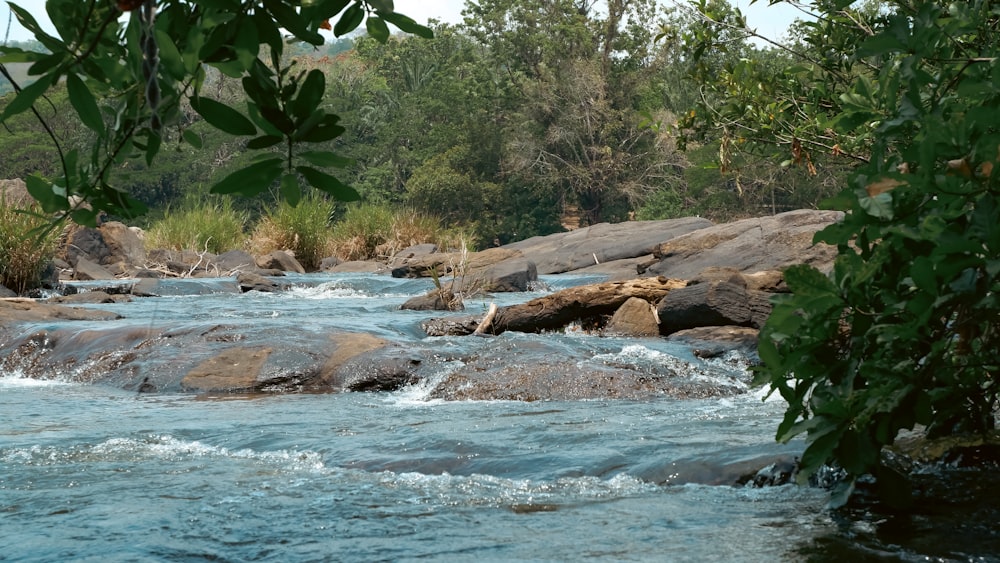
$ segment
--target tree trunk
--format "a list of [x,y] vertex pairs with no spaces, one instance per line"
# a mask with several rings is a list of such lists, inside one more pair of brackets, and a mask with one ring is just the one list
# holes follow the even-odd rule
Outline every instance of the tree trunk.
[[[637,297],[654,304],[661,300],[669,291],[687,286],[687,281],[659,277],[655,278],[642,278],[625,281],[600,283],[571,288],[521,304],[503,307],[499,309],[490,327],[485,329],[485,333],[498,334],[508,330],[523,332],[535,332],[560,329],[573,322],[582,321],[603,315],[612,315],[628,298]],[[433,319],[423,324],[424,331],[432,336],[472,334],[480,323],[477,317],[456,319]]]

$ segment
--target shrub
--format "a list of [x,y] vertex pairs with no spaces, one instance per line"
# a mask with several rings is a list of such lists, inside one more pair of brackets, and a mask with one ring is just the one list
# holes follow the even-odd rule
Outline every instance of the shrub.
[[19,294],[22,294],[41,285],[42,275],[54,256],[58,242],[59,229],[54,228],[50,220],[39,214],[41,210],[34,204],[21,209],[13,205],[8,205],[5,197],[0,194],[0,284]]
[[246,215],[233,209],[230,198],[215,199],[208,203],[188,197],[184,200],[179,209],[175,211],[168,207],[160,219],[153,221],[146,235],[146,247],[150,249],[158,248],[176,250],[208,251],[216,254],[235,249],[245,248],[247,238],[243,230],[248,220]]
[[410,210],[395,210],[384,205],[363,204],[349,208],[341,219],[333,226],[332,243],[333,253],[346,260],[386,259],[414,244],[432,243],[443,249],[458,249],[474,236],[461,228],[445,228],[437,217]]
[[304,199],[295,207],[283,202],[261,219],[254,230],[251,241],[251,251],[260,254],[265,254],[275,250],[290,250],[306,270],[316,270],[323,258],[333,254],[329,218],[333,204],[317,196],[312,196]]

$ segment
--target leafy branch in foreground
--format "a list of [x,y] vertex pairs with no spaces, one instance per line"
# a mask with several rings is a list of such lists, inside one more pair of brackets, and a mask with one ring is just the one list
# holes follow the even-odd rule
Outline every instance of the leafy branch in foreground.
[[[57,213],[83,224],[94,224],[101,210],[128,217],[144,212],[145,206],[110,181],[110,170],[131,158],[143,158],[150,164],[167,138],[181,139],[198,149],[202,140],[188,128],[187,104],[211,126],[230,135],[248,138],[247,147],[259,152],[255,163],[230,175],[211,188],[214,193],[258,194],[280,180],[281,197],[294,205],[301,197],[300,180],[341,200],[357,199],[357,193],[326,170],[350,165],[350,160],[328,151],[304,150],[300,146],[334,140],[344,132],[337,115],[322,107],[325,78],[319,70],[294,73],[294,63],[284,64],[282,54],[287,41],[300,41],[317,47],[325,42],[320,30],[329,28],[338,37],[351,32],[365,22],[369,35],[383,42],[389,38],[388,24],[423,37],[433,36],[429,29],[394,11],[392,0],[274,0],[252,1],[224,0],[46,0],[46,10],[58,32],[58,38],[45,32],[29,12],[13,3],[9,6],[19,21],[48,52],[0,46],[0,73],[13,83],[16,93],[0,113],[0,123],[29,110],[45,125],[45,119],[34,108],[50,89],[64,80],[74,112],[95,137],[87,155],[68,147],[46,127],[59,156],[63,176],[48,179],[34,174],[26,179],[28,190],[46,213]],[[201,95],[209,68],[240,81],[248,99],[243,110]],[[28,74],[35,80],[22,88],[5,68],[7,63],[30,63]]]
[[[818,234],[816,240],[838,246],[839,254],[829,275],[803,265],[785,271],[791,294],[778,302],[761,335],[759,351],[762,362],[754,380],[778,392],[789,404],[776,436],[782,442],[804,434],[807,446],[801,461],[802,481],[830,462],[845,470],[848,478],[834,491],[833,506],[847,501],[861,475],[874,475],[880,492],[891,502],[907,502],[906,477],[884,464],[881,452],[904,429],[923,428],[928,434],[985,433],[995,428],[1000,366],[996,353],[1000,340],[1000,172],[1000,94],[1000,1],[949,2],[928,0],[883,2],[878,10],[857,11],[849,0],[818,0],[810,4],[820,18],[802,25],[801,42],[821,65],[804,58],[794,62],[767,84],[759,84],[760,75],[734,67],[719,76],[725,90],[739,95],[692,119],[704,126],[736,126],[761,133],[755,141],[805,149],[807,138],[848,148],[863,164],[853,172],[845,190],[828,205],[846,211],[845,219]],[[756,89],[771,101],[751,111],[739,108]]]

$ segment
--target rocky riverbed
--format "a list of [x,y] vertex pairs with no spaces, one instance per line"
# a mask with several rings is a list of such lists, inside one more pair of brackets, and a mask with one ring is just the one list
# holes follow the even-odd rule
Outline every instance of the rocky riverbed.
[[[638,398],[661,394],[697,397],[742,393],[746,382],[707,378],[699,382],[676,374],[705,368],[653,362],[643,368],[582,362],[578,351],[543,336],[525,340],[498,339],[505,333],[551,334],[573,332],[620,341],[660,341],[678,343],[703,360],[734,352],[744,362],[753,362],[757,332],[768,315],[771,295],[784,291],[781,269],[802,262],[829,269],[835,251],[812,243],[814,233],[840,218],[837,213],[805,210],[720,225],[698,218],[599,225],[460,256],[427,245],[406,249],[387,263],[341,264],[329,259],[323,272],[307,273],[287,251],[256,257],[239,250],[221,254],[155,251],[146,253],[137,232],[116,222],[74,232],[60,268],[63,292],[44,298],[0,300],[0,367],[41,379],[69,371],[77,378],[144,392],[185,390],[198,393],[386,391],[435,379],[435,396],[448,399],[513,399]],[[399,322],[408,324],[416,339],[333,326],[298,332],[294,338],[277,338],[257,319],[178,323],[148,319],[125,302],[140,300],[155,302],[157,309],[181,307],[182,296],[284,294],[359,269],[374,279],[413,280],[416,293],[394,307]],[[444,359],[432,338],[475,338],[496,339]],[[546,288],[539,277],[548,280],[572,276],[582,281],[563,288]],[[470,299],[480,310],[461,309]]]

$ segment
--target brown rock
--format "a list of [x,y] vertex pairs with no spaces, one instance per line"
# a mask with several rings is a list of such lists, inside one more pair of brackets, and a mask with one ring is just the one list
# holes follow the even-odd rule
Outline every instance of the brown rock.
[[92,280],[107,280],[116,279],[113,274],[101,266],[81,255],[77,257],[74,269],[73,279],[78,280],[85,281]]
[[758,342],[759,332],[756,328],[732,326],[711,326],[682,330],[669,335],[668,340],[682,343],[691,347],[695,355],[702,358],[708,358],[718,356],[731,350],[735,350],[750,356],[755,356]]
[[200,392],[246,392],[258,390],[263,368],[272,350],[268,348],[230,348],[203,362],[186,374],[181,383],[182,389]]
[[146,254],[144,244],[137,232],[120,222],[113,221],[102,224],[99,228],[103,240],[109,251],[109,255],[102,264],[105,265],[120,264],[123,270],[130,268],[134,269],[142,266],[146,261]]
[[63,304],[105,304],[125,302],[131,301],[127,295],[112,295],[103,291],[87,291],[69,295],[58,296],[48,299],[47,302]]
[[500,248],[522,251],[525,258],[535,263],[539,274],[550,274],[563,273],[618,260],[629,259],[651,254],[658,245],[679,236],[711,226],[712,222],[706,219],[693,217],[658,221],[629,221],[615,224],[603,223],[563,233],[531,238],[506,245]]
[[305,273],[305,269],[290,253],[281,250],[277,250],[263,256],[257,257],[256,262],[257,267],[266,270],[280,270],[286,272]]
[[741,272],[753,272],[782,269],[792,264],[811,264],[822,270],[830,268],[836,255],[836,248],[823,244],[813,245],[814,234],[829,225],[842,219],[843,213],[831,211],[799,210],[768,217],[748,219],[706,228],[676,237],[658,246],[653,254],[660,260],[647,270],[647,274],[689,279],[695,277],[708,268],[717,267],[731,268]]
[[418,380],[415,370],[421,363],[421,359],[411,353],[380,338],[365,333],[341,333],[330,336],[330,341],[333,351],[320,370],[319,374],[309,385],[310,390],[325,391],[393,391]]
[[766,320],[771,310],[769,293],[747,289],[742,282],[742,278],[737,278],[736,282],[728,280],[693,284],[669,293],[658,303],[657,310],[660,320],[660,329],[662,334],[670,334],[680,330],[699,327],[733,325],[760,328]]
[[27,190],[25,182],[18,178],[13,179],[0,179],[0,198],[4,199],[8,205],[20,208],[27,208],[36,202]]
[[445,311],[459,311],[464,310],[464,305],[461,298],[453,293],[450,289],[441,288],[443,289],[433,289],[426,294],[414,297],[406,301],[400,308],[406,310],[426,311],[430,310]]
[[627,300],[614,314],[604,330],[605,335],[641,337],[659,336],[659,324],[655,307],[647,301],[633,296]]
[[60,320],[72,320],[95,321],[121,319],[120,315],[111,312],[85,308],[79,308],[38,302],[26,299],[0,299],[0,325],[6,325],[11,323],[28,321],[32,322],[59,319]]
[[243,272],[237,275],[237,284],[241,292],[257,291],[262,292],[275,292],[280,290],[281,286],[277,283],[261,275],[250,272]]

